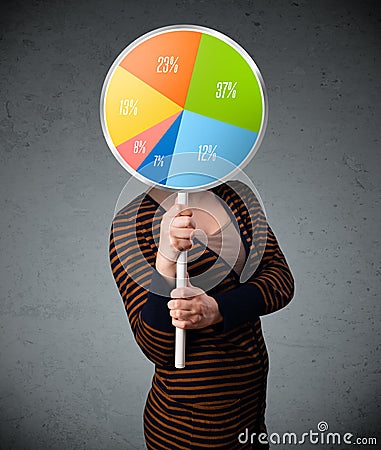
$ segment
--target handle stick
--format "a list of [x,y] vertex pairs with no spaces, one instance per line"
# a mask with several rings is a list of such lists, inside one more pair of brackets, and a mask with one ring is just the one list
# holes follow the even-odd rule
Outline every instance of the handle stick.
[[[176,327],[175,332],[175,367],[180,369],[185,367],[185,345],[186,335],[185,330]],[[187,258],[187,250],[180,252],[177,260],[176,269],[176,287],[186,287]],[[182,192],[178,194],[178,204],[188,205],[188,192]]]

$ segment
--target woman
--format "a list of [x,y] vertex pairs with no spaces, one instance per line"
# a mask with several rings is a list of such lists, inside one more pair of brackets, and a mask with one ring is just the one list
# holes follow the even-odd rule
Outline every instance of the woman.
[[[265,415],[268,357],[262,333],[260,316],[271,313],[287,305],[293,297],[294,280],[283,254],[271,229],[266,222],[258,201],[249,188],[239,181],[222,184],[209,190],[190,194],[188,206],[178,205],[173,201],[164,208],[165,200],[170,194],[155,188],[134,200],[117,214],[112,225],[110,241],[110,259],[113,274],[124,303],[135,339],[144,353],[155,365],[155,371],[144,411],[144,431],[147,448],[156,450],[183,449],[220,449],[269,448],[256,436],[266,432]],[[186,345],[186,368],[174,369],[174,335],[175,326],[187,330]],[[176,259],[179,251],[188,249],[188,288],[175,288]],[[250,277],[241,284],[240,277],[245,270],[251,271]],[[206,290],[192,280],[200,279],[204,273]],[[203,237],[197,238],[198,229],[207,240],[207,246],[203,245]],[[225,249],[226,259],[218,256]]]

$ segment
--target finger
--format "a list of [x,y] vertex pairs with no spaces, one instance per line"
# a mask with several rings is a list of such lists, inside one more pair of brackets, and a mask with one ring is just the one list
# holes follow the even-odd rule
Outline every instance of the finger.
[[198,327],[191,322],[192,321],[184,320],[180,320],[172,318],[172,325],[178,328],[183,329],[193,329]]
[[186,205],[174,203],[176,204],[172,205],[166,212],[164,216],[170,219],[173,218],[178,215],[186,215],[191,216],[193,215],[193,211]]
[[171,237],[172,237],[176,239],[187,239],[189,240],[194,230],[191,228],[184,228],[172,227],[170,233]]
[[189,304],[189,301],[176,298],[178,299],[170,300],[167,304],[167,305],[170,310],[179,311],[190,311],[192,310],[192,306],[193,305]]
[[192,248],[193,244],[191,240],[189,239],[173,239],[172,237],[172,245],[179,251],[189,250]]
[[195,228],[196,224],[194,220],[191,216],[183,215],[182,216],[178,216],[174,217],[171,223],[171,227],[184,228],[188,227]]
[[183,216],[192,216],[193,214],[193,210],[185,205],[177,205],[178,209],[178,215]]
[[189,316],[190,312],[183,311],[179,310],[170,310],[170,316],[174,319],[181,320],[185,320],[185,319],[189,320]]
[[192,311],[187,311],[175,309],[176,310],[170,310],[170,315],[172,318],[190,321],[191,323],[195,324],[199,322],[201,316],[198,314],[196,314]]
[[195,297],[204,293],[204,291],[200,288],[192,286],[185,286],[187,287],[175,288],[171,291],[171,297],[174,298],[184,299],[188,299],[187,302],[191,298]]

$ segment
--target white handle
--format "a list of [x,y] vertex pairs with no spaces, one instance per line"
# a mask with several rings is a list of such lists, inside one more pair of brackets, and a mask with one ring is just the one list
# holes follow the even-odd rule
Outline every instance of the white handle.
[[[175,338],[175,368],[185,368],[185,347],[186,335],[185,330],[176,327]],[[186,287],[187,259],[187,251],[182,251],[179,255],[177,260],[176,269],[176,287]],[[183,192],[184,193],[178,193],[178,204],[188,205],[188,194]]]

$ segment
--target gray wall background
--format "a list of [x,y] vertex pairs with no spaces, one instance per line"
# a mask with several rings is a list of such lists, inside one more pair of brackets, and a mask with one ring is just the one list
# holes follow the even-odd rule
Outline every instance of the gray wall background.
[[0,449],[143,449],[142,412],[153,369],[135,344],[108,264],[108,233],[118,195],[129,177],[108,150],[99,124],[99,100],[102,83],[112,61],[128,43],[149,30],[169,24],[194,23],[218,29],[240,43],[254,57],[264,77],[269,95],[269,126],[262,146],[246,170],[262,195],[268,217],[296,279],[296,296],[287,308],[262,319],[270,357],[267,421],[269,432],[307,432],[324,419],[332,431],[363,436],[377,436],[380,413],[380,328],[380,241],[380,162],[379,135],[380,99],[380,9],[371,1],[215,1],[67,1],[2,2],[0,48],[1,235],[0,412]]

